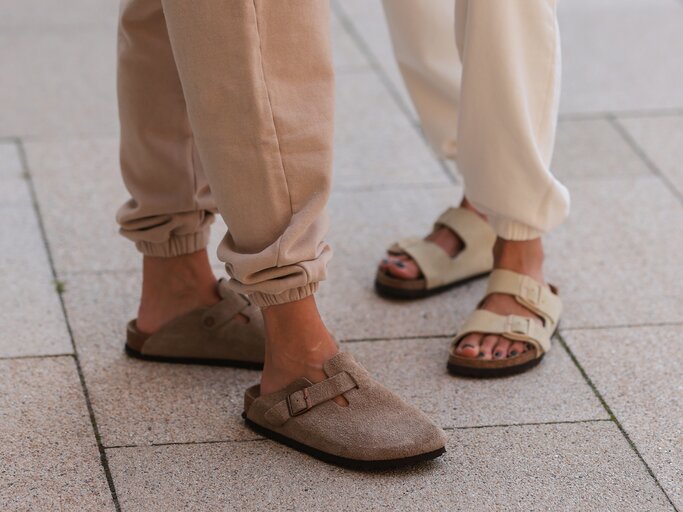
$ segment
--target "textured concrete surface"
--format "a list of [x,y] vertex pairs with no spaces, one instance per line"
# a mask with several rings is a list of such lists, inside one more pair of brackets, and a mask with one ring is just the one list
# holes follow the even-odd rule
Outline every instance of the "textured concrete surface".
[[655,472],[679,509],[683,508],[683,427],[683,355],[679,349],[683,330],[682,326],[654,326],[603,330],[580,330],[567,333],[566,338],[570,347],[625,429],[631,440],[639,446],[646,461]]
[[[680,335],[683,331],[683,152],[683,2],[679,0],[576,0],[558,3],[564,46],[563,97],[553,170],[572,192],[572,217],[547,238],[547,277],[559,286],[565,305],[561,334],[541,366],[520,377],[483,381],[450,377],[444,372],[449,339],[480,298],[486,282],[482,279],[428,300],[404,304],[378,298],[372,288],[376,264],[394,239],[428,232],[437,214],[462,198],[462,181],[455,170],[434,157],[424,140],[395,62],[379,0],[333,0],[332,39],[338,81],[334,189],[330,204],[334,258],[318,297],[321,309],[333,333],[380,379],[449,430],[448,454],[440,460],[404,471],[366,474],[330,467],[253,434],[240,421],[243,390],[258,380],[258,372],[184,365],[151,364],[129,359],[123,353],[125,323],[136,314],[140,256],[118,233],[113,214],[127,196],[119,176],[115,93],[116,1],[69,0],[47,10],[43,0],[5,0],[0,9],[0,275],[0,510],[49,510],[487,510],[650,511],[683,510],[683,475]],[[214,251],[226,228],[220,217],[214,227],[210,253],[216,273],[223,273]],[[55,285],[50,261],[63,288],[64,312]]]
[[351,511],[404,510],[408,511],[497,510],[569,510],[668,511],[672,509],[616,427],[610,421],[584,424],[568,424],[455,430],[449,434],[448,453],[441,459],[409,470],[365,474],[333,468],[268,441],[204,445],[126,448],[109,451],[115,483],[120,491],[123,510],[318,510],[341,509]]
[[93,510],[102,511],[114,509],[102,466],[75,365],[71,357],[0,361],[0,511],[15,510],[30,511],[43,510]]

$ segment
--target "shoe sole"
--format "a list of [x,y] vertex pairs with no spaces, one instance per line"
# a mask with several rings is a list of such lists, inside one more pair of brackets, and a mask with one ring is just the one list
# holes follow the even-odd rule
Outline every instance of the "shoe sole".
[[376,293],[385,298],[403,300],[412,300],[425,298],[442,293],[451,289],[468,283],[477,280],[490,274],[490,270],[460,280],[437,287],[429,289],[411,289],[399,288],[387,285],[377,280],[374,282]]
[[545,355],[541,356],[521,364],[498,368],[489,368],[465,366],[448,363],[446,368],[451,375],[479,378],[494,378],[515,375],[526,372],[539,364]]
[[425,461],[432,460],[440,456],[446,452],[445,447],[426,453],[399,459],[379,460],[374,461],[351,459],[330,454],[304,444],[260,426],[247,418],[244,412],[242,416],[247,426],[253,431],[263,436],[327,463],[338,466],[350,469],[372,471],[393,469],[413,465]]
[[252,362],[236,360],[220,359],[193,358],[187,357],[173,357],[143,354],[136,350],[125,344],[125,351],[128,356],[145,361],[156,362],[179,364],[190,364],[210,366],[215,366],[239,368],[244,369],[263,370],[263,363]]

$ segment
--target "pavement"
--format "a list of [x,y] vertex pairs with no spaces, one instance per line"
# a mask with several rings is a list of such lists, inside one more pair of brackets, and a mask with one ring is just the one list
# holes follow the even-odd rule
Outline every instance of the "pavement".
[[[3,0],[0,10],[0,211],[5,219],[0,225],[0,511],[83,510],[91,511],[254,510],[482,510],[669,511],[683,508],[683,140],[683,0],[572,0],[559,3],[564,52],[563,100],[553,169],[573,193],[572,217],[547,239],[548,277],[560,287],[566,308],[563,326],[543,364],[527,374],[491,382],[449,377],[444,371],[449,339],[483,292],[483,280],[430,299],[403,305],[379,299],[371,291],[375,264],[390,240],[427,231],[435,216],[462,195],[461,180],[427,148],[393,60],[378,0],[334,0],[333,37],[338,80],[338,107],[335,188],[330,205],[334,225],[329,238],[337,252],[319,296],[324,316],[335,334],[381,381],[431,416],[449,434],[448,453],[441,459],[406,470],[367,474],[330,467],[247,431],[240,418],[242,390],[259,379],[254,371],[149,363],[127,359],[123,352],[124,325],[134,315],[140,283],[139,254],[118,234],[113,214],[126,195],[118,173],[115,68],[116,1],[70,0],[49,7],[42,0]],[[225,225],[215,225],[212,253]]]

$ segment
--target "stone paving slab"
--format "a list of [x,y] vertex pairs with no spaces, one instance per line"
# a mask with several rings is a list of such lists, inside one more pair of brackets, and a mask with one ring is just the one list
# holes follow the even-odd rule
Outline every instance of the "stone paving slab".
[[74,362],[71,357],[0,361],[0,511],[28,511],[51,510],[70,511],[95,510],[99,511],[114,510],[95,440]]
[[38,27],[45,29],[65,28],[72,29],[79,29],[85,26],[100,25],[106,27],[111,27],[118,17],[118,3],[110,0],[72,0],[60,3],[59,9],[47,9],[43,0],[4,0],[2,4],[2,16],[0,16],[0,27],[4,30],[25,30]]
[[621,118],[617,121],[623,126],[658,169],[677,190],[682,197],[683,195],[683,115],[673,116],[644,117],[630,118]]
[[128,321],[135,316],[140,287],[139,273],[118,272],[105,274],[89,274],[66,276],[68,290],[64,297],[81,363],[104,445],[109,446],[140,444],[252,439],[256,436],[244,428],[241,416],[244,389],[258,382],[259,373],[255,371],[214,367],[144,362],[130,358],[124,354],[125,328]]
[[558,4],[563,50],[563,87],[561,112],[606,112],[610,111],[677,108],[683,105],[683,88],[671,86],[683,82],[683,32],[682,28],[683,6],[679,0],[575,0]]
[[679,509],[683,508],[683,466],[683,385],[683,355],[679,349],[683,332],[683,325],[613,329],[581,330],[569,332],[564,336],[572,351],[652,469],[662,485]]
[[393,184],[449,184],[449,180],[418,131],[395,103],[374,71],[356,71],[337,74],[337,109],[336,116],[334,189],[339,190]]
[[19,205],[26,206],[31,204],[31,199],[28,186],[24,175],[18,147],[14,142],[0,142],[0,205],[5,206],[14,206]]
[[628,179],[635,176],[650,175],[651,171],[638,155],[629,145],[611,122],[605,119],[565,119],[558,123],[557,136],[553,160],[551,166],[552,172],[560,181],[586,179],[600,177],[610,177]]
[[15,146],[11,144],[0,144],[0,202],[0,210],[3,220],[0,224],[0,298],[0,323],[2,330],[0,337],[0,357],[8,357],[72,353],[72,349],[37,219]]
[[630,325],[683,322],[683,267],[678,254],[671,247],[683,247],[683,230],[671,227],[683,225],[683,210],[678,200],[656,176],[639,176],[626,179],[605,178],[567,182],[572,194],[572,213],[565,223],[547,238],[546,251],[547,258],[546,277],[559,286],[565,307],[562,328]]
[[0,104],[6,106],[0,118],[0,136],[55,136],[116,134],[118,130],[117,110],[115,92],[115,60],[116,33],[114,25],[106,31],[99,27],[81,27],[77,30],[45,30],[34,26],[15,31],[0,30],[0,60],[3,64],[0,76]]
[[410,469],[379,473],[360,473],[332,467],[270,441],[116,449],[108,450],[114,481],[119,491],[122,509],[131,511],[180,509],[203,510],[289,510],[304,511],[341,509],[351,511],[409,511],[496,510],[669,511],[673,509],[613,423],[609,422],[457,430],[449,433],[448,453],[439,460]]
[[485,381],[451,376],[445,371],[450,338],[435,339],[395,340],[345,343],[344,349],[352,352],[357,358],[379,381],[422,410],[443,428],[588,420],[610,418],[560,344],[554,340],[554,347],[544,359],[543,363],[533,370],[515,377]]

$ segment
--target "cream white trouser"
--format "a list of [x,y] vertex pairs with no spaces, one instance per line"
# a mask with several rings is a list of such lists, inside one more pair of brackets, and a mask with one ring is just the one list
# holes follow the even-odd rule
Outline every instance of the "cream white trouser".
[[205,249],[214,212],[219,210],[230,229],[217,251],[231,277],[230,287],[249,295],[256,304],[264,306],[299,300],[315,292],[324,277],[331,250],[323,239],[329,225],[325,210],[331,184],[333,127],[334,80],[329,41],[329,9],[326,1],[313,0],[122,0],[118,52],[118,92],[121,129],[121,171],[131,197],[119,210],[117,217],[122,232],[145,256],[172,257]]
[[498,236],[511,240],[527,240],[539,237],[561,223],[569,213],[569,192],[550,172],[557,119],[560,88],[561,54],[556,12],[557,0],[384,0],[384,7],[397,61],[429,142],[442,157],[454,159],[464,180],[466,198],[480,211],[487,215]]

